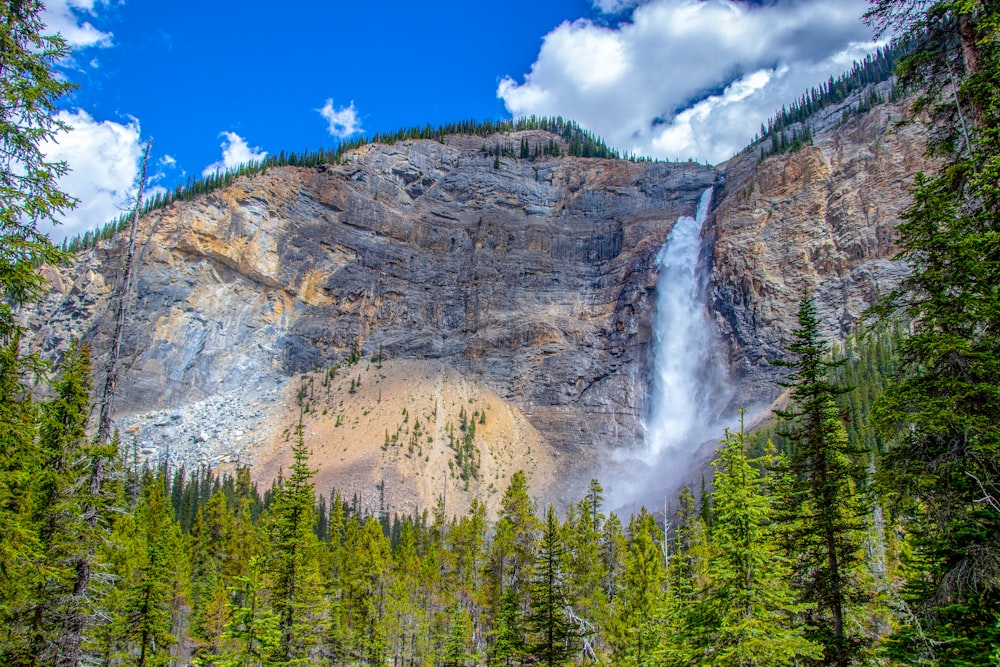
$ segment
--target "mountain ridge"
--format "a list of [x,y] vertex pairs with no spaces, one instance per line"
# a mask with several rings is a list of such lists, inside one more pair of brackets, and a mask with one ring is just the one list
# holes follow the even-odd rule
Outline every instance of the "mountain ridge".
[[[469,135],[359,146],[339,164],[280,167],[237,179],[224,188],[150,212],[141,220],[139,289],[131,298],[118,419],[146,458],[193,466],[255,462],[297,413],[294,384],[350,358],[432,361],[489,390],[540,435],[531,444],[539,473],[532,491],[546,500],[571,500],[589,477],[608,469],[613,451],[641,446],[648,394],[657,253],[679,215],[691,215],[703,190],[716,185],[716,199],[705,228],[712,308],[741,405],[758,404],[775,395],[778,372],[769,362],[781,353],[801,290],[815,287],[827,334],[839,339],[878,293],[892,287],[905,272],[890,262],[894,229],[913,171],[929,168],[918,130],[897,120],[907,116],[904,101],[843,119],[843,111],[829,110],[827,126],[818,125],[811,146],[761,160],[747,152],[716,168],[689,163],[659,163],[544,155],[529,161],[482,151],[483,138]],[[51,357],[73,339],[85,339],[99,356],[108,346],[107,301],[124,242],[119,236],[82,252],[73,267],[43,269],[53,288],[31,320],[38,346]],[[398,500],[431,506],[430,489],[455,499],[478,492],[449,471],[446,482]],[[371,489],[403,469],[381,454],[352,475]],[[562,138],[536,129],[496,138],[531,149]],[[455,455],[437,429],[431,444],[438,453],[437,476]],[[315,457],[321,478],[343,486],[350,478],[333,474],[338,461]],[[348,447],[348,429],[326,428],[314,413],[315,428]],[[491,457],[502,445],[481,434],[475,445]],[[363,446],[376,453],[384,443],[380,438]],[[399,425],[386,416],[382,431]]]

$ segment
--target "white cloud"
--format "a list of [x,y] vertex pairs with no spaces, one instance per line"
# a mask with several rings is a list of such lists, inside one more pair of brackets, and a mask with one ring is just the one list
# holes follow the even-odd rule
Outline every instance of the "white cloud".
[[234,132],[223,132],[218,135],[224,138],[220,145],[222,149],[222,159],[207,166],[202,172],[202,176],[208,176],[217,171],[225,171],[245,163],[262,161],[266,156],[267,151],[261,151],[259,147],[249,147],[245,139]]
[[318,111],[323,118],[327,120],[329,134],[340,139],[344,139],[352,135],[363,131],[352,100],[349,106],[338,109],[334,107],[332,99],[327,99],[323,107]]
[[506,76],[496,91],[512,115],[559,115],[576,120],[621,150],[670,159],[694,158],[715,163],[726,159],[749,142],[764,121],[813,86],[848,69],[852,61],[871,50],[870,32],[859,19],[868,6],[866,0],[779,0],[763,5],[721,0],[595,0],[594,5],[603,11],[618,12],[637,4],[627,20],[610,28],[585,20],[564,23],[546,35],[535,63],[521,81]]
[[158,161],[158,165],[166,167],[174,167],[176,164],[176,159],[172,156],[168,154],[164,154]]
[[81,16],[85,14],[96,16],[95,7],[98,3],[105,4],[105,0],[49,0],[45,5],[41,18],[48,31],[53,33],[59,32],[72,49],[95,46],[106,47],[112,45],[112,34],[95,28],[92,24]]
[[58,112],[58,119],[68,125],[69,129],[57,133],[52,140],[43,144],[43,150],[48,160],[66,162],[70,168],[69,172],[59,179],[59,188],[79,200],[77,207],[60,217],[62,224],[54,226],[48,223],[39,223],[40,230],[49,233],[51,238],[57,242],[101,225],[117,217],[134,203],[143,147],[140,143],[140,129],[138,121],[133,118],[127,125],[111,121],[96,121],[84,110]]

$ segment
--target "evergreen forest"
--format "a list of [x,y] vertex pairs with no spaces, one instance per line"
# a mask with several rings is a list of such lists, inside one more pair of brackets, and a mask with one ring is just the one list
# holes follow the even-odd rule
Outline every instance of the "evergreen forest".
[[[58,126],[56,101],[73,88],[52,69],[69,51],[60,36],[43,36],[38,0],[0,4],[0,400],[0,665],[58,666],[497,665],[751,666],[814,665],[1000,665],[1000,139],[1000,5],[982,0],[872,0],[866,19],[879,32],[904,28],[905,40],[867,65],[885,74],[894,65],[900,84],[917,91],[940,170],[916,177],[897,243],[913,272],[869,311],[865,329],[841,347],[822,339],[815,306],[806,294],[782,360],[788,404],[752,434],[741,427],[721,433],[708,478],[696,489],[684,488],[665,512],[640,509],[626,518],[610,510],[596,478],[569,507],[538,507],[529,495],[525,473],[512,475],[495,518],[477,501],[463,516],[448,516],[444,501],[408,516],[373,510],[333,489],[316,489],[303,430],[293,438],[294,463],[270,488],[258,490],[245,467],[227,475],[140,465],[110,425],[117,373],[117,346],[102,372],[95,372],[86,344],[72,345],[52,367],[27,349],[17,311],[46,293],[37,265],[70,260],[35,227],[74,203],[55,185],[64,165],[47,162],[40,145]],[[493,133],[528,127],[557,130],[580,153],[616,157],[603,143],[567,121],[530,119],[415,131],[371,141],[437,138],[440,132]],[[835,80],[781,113],[760,138],[773,140],[817,102],[847,94]],[[532,147],[483,145],[488,156],[533,159]],[[127,259],[116,291],[120,304],[133,279]],[[844,78],[866,85],[861,68]],[[285,156],[288,165],[313,159]]]

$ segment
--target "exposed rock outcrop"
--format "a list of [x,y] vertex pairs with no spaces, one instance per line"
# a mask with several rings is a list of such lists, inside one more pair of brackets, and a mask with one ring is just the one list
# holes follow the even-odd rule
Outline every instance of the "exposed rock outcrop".
[[826,337],[840,341],[853,330],[861,314],[878,295],[896,286],[907,271],[905,265],[892,261],[899,215],[909,202],[908,189],[916,172],[934,169],[926,153],[922,126],[908,120],[908,103],[880,105],[870,112],[852,115],[840,123],[842,106],[831,108],[816,122],[827,129],[816,133],[814,144],[789,154],[772,156],[760,163],[756,154],[740,155],[723,166],[725,179],[711,223],[713,303],[721,331],[729,346],[734,375],[740,380],[740,399],[746,403],[772,399],[777,393],[774,382],[781,370],[768,363],[781,355],[795,322],[800,297],[807,292],[813,295]]
[[[574,479],[594,473],[594,452],[640,442],[648,381],[648,353],[656,277],[656,254],[679,215],[693,215],[700,193],[716,184],[716,205],[707,227],[711,251],[713,305],[742,401],[774,396],[772,360],[782,349],[803,289],[815,291],[828,333],[842,337],[876,294],[897,282],[904,269],[890,261],[895,227],[913,171],[928,168],[917,128],[897,125],[904,108],[889,105],[817,134],[814,146],[759,162],[756,155],[739,156],[721,167],[576,158],[495,159],[480,150],[495,139],[466,136],[361,147],[341,165],[273,168],[215,192],[153,212],[141,220],[138,288],[130,304],[119,405],[120,419],[149,455],[164,455],[164,427],[179,435],[170,456],[190,463],[256,459],[260,463],[277,427],[295,410],[285,383],[301,374],[341,363],[351,355],[432,363],[442,377],[462,377],[501,401],[530,424],[536,455],[560,469],[548,499],[574,499]],[[44,269],[54,289],[30,317],[37,346],[54,355],[73,337],[88,340],[100,358],[109,340],[108,298],[123,248],[119,238],[80,254],[72,268]],[[338,460],[324,458],[325,443],[317,443],[316,466],[335,470]],[[521,133],[532,144],[548,144],[554,135],[537,131]],[[365,470],[369,482],[391,463],[383,456]],[[507,467],[493,466],[491,483],[502,489]],[[236,424],[225,421],[235,405],[250,406]],[[214,410],[224,427],[205,426]],[[330,435],[314,412],[314,431]],[[429,503],[423,494],[404,501]],[[438,452],[441,433],[430,433]]]

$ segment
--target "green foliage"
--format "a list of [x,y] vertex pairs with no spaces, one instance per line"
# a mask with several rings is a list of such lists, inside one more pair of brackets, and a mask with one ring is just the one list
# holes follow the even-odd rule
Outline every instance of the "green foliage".
[[565,664],[573,651],[573,628],[565,607],[566,593],[565,574],[563,570],[564,549],[554,508],[549,505],[536,559],[533,578],[531,584],[531,606],[525,622],[532,633],[529,639],[529,653],[540,663],[549,667]]
[[885,101],[874,85],[892,78],[897,60],[906,52],[905,46],[898,43],[892,43],[888,46],[878,48],[875,54],[868,54],[862,62],[855,62],[851,70],[836,78],[832,77],[826,82],[812,89],[790,105],[786,106],[767,122],[766,126],[762,125],[760,131],[745,151],[759,148],[761,160],[771,155],[795,151],[806,145],[812,145],[812,131],[809,126],[809,121],[814,114],[830,106],[843,102],[861,90],[861,98],[858,104],[845,110],[845,121],[848,114],[863,113]]
[[224,667],[257,667],[271,663],[268,657],[280,651],[281,637],[278,617],[266,603],[265,592],[262,579],[262,558],[254,557],[247,562],[247,571],[245,576],[236,577],[229,593],[229,606],[221,645],[217,653],[211,653],[202,664]]
[[303,438],[302,423],[297,426],[297,440],[293,448],[293,461],[289,477],[276,488],[266,521],[268,541],[266,571],[270,601],[278,622],[279,643],[271,658],[282,664],[308,664],[311,650],[317,641],[316,628],[320,612],[319,545],[314,530],[314,515],[315,493],[312,478],[315,472],[308,468],[308,453]]
[[706,610],[704,616],[708,626],[706,655],[710,654],[714,665],[794,665],[804,658],[818,659],[822,654],[820,645],[806,638],[804,626],[793,616],[805,608],[795,603],[795,594],[791,585],[792,564],[780,551],[772,519],[774,499],[770,498],[757,466],[768,467],[774,464],[771,456],[752,461],[747,460],[745,436],[742,427],[738,433],[726,432],[722,448],[713,463],[715,470],[714,510],[716,518],[711,535],[713,549],[707,568],[708,585],[705,600]]
[[808,614],[814,637],[822,643],[827,662],[846,667],[860,651],[867,634],[858,633],[848,622],[851,606],[865,601],[870,595],[863,582],[861,552],[864,536],[862,518],[867,511],[857,487],[864,479],[863,452],[851,449],[834,399],[845,391],[830,381],[830,371],[843,362],[832,358],[829,344],[819,336],[819,324],[812,300],[807,296],[800,301],[797,327],[787,348],[793,359],[781,363],[793,369],[784,385],[790,387],[790,405],[785,411],[775,411],[787,424],[785,436],[788,447],[788,482],[783,507],[788,555],[796,559],[796,583],[802,601],[816,606]]
[[19,0],[0,4],[0,345],[8,346],[19,330],[14,318],[15,307],[37,299],[43,292],[46,282],[35,269],[41,262],[57,263],[65,257],[37,227],[38,222],[51,220],[74,204],[73,200],[57,188],[57,179],[68,170],[65,164],[46,160],[42,146],[66,125],[56,117],[58,99],[75,87],[53,72],[54,65],[69,54],[69,49],[63,37],[43,34],[44,26],[40,16],[43,6],[39,0]]
[[185,573],[186,553],[179,525],[172,515],[165,487],[166,477],[147,472],[142,494],[133,516],[122,517],[112,535],[112,542],[118,550],[112,572],[120,579],[115,585],[121,595],[115,596],[115,606],[110,609],[111,664],[133,663],[139,667],[166,665],[169,660],[169,648],[179,640],[172,632],[175,606],[183,595],[183,584],[188,578]]
[[459,417],[459,433],[457,439],[453,429],[448,429],[449,446],[454,452],[454,465],[458,472],[458,477],[467,483],[471,480],[479,479],[480,461],[480,452],[475,443],[475,438],[477,423],[485,423],[485,412],[481,419],[478,410],[470,417],[463,406],[460,410]]
[[1000,214],[1000,65],[1000,7],[977,0],[945,1],[927,4],[883,0],[875,4],[868,18],[883,27],[904,16],[913,53],[901,63],[901,78],[923,88],[920,106],[930,117],[931,147],[943,162],[935,176],[918,175],[912,188],[913,202],[899,226],[901,255],[914,269],[901,287],[881,303],[875,314],[885,319],[901,311],[914,324],[900,345],[901,370],[874,409],[873,419],[890,447],[880,468],[880,484],[899,509],[903,527],[911,534],[914,553],[909,564],[905,597],[921,625],[901,629],[894,638],[893,655],[900,660],[948,665],[977,664],[1000,639],[994,620],[1000,611],[1000,513],[987,502],[1000,488],[1000,338],[996,334],[1000,319],[1000,264],[997,260]]
[[[57,187],[58,178],[66,172],[66,164],[47,161],[42,146],[66,127],[56,116],[58,98],[75,87],[55,74],[52,67],[70,52],[62,37],[43,35],[42,3],[36,0],[20,0],[0,4],[0,527],[0,627],[0,662],[11,664],[31,663],[40,651],[52,652],[48,645],[60,638],[52,627],[54,609],[65,602],[63,586],[67,566],[66,533],[75,520],[67,499],[70,472],[63,446],[77,447],[79,438],[72,396],[65,396],[67,431],[65,437],[54,428],[55,405],[46,418],[45,442],[38,442],[39,410],[31,395],[29,376],[43,369],[36,356],[22,357],[20,347],[22,328],[14,316],[18,308],[43,296],[46,281],[36,269],[43,262],[56,263],[66,258],[36,226],[70,208],[74,202]],[[45,465],[55,463],[59,469],[47,470]],[[70,383],[68,379],[61,388],[65,394]]]
[[615,600],[615,609],[609,630],[615,664],[639,667],[656,664],[655,656],[660,651],[662,635],[659,630],[662,598],[666,581],[662,532],[644,506],[638,515],[633,515],[629,523],[622,575],[620,596]]

